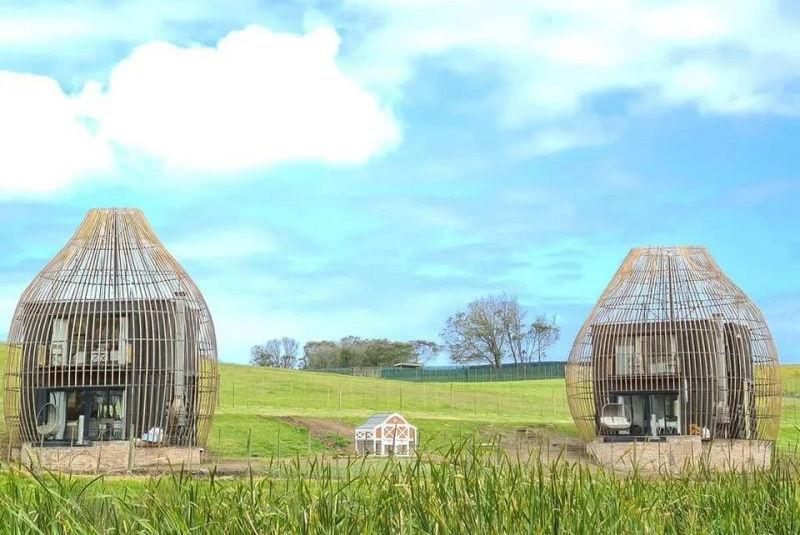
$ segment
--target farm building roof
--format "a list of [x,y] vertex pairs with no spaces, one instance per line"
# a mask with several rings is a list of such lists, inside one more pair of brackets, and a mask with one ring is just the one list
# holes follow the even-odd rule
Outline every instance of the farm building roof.
[[384,412],[386,413],[378,413],[374,414],[368,418],[365,422],[357,426],[357,429],[371,429],[382,424],[391,417],[395,415],[399,417],[407,423],[407,420],[403,416],[398,413]]

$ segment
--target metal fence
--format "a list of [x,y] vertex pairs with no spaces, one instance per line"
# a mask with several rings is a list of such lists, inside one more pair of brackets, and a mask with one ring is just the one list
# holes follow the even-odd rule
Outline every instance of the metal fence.
[[371,377],[395,380],[418,382],[479,382],[532,380],[565,378],[565,361],[553,361],[549,362],[518,364],[504,364],[499,369],[489,365],[469,366],[425,366],[417,368],[411,368],[388,366],[358,367],[346,367],[322,369],[313,371],[325,372],[345,375]]

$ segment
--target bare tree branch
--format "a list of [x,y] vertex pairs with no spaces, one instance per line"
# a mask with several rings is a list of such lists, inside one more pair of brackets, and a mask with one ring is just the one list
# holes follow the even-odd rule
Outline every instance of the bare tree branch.
[[297,361],[297,356],[299,344],[296,340],[288,337],[270,339],[264,345],[256,345],[251,348],[251,364],[259,366],[272,367],[293,368]]
[[446,348],[454,362],[461,363],[486,362],[498,369],[503,362],[526,363],[531,362],[535,355],[539,362],[546,357],[546,351],[558,338],[560,330],[554,319],[549,322],[545,316],[540,316],[531,324],[527,324],[527,314],[520,307],[516,297],[502,294],[477,299],[469,304],[466,311],[459,312],[450,317],[441,333]]

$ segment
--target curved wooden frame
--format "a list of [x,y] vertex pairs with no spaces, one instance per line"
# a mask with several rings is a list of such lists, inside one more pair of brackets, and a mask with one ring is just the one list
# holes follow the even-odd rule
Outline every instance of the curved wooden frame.
[[[203,446],[208,436],[216,403],[218,383],[216,339],[212,319],[202,295],[192,280],[163,246],[139,209],[91,209],[67,245],[48,263],[24,291],[13,317],[8,339],[4,400],[5,420],[12,444],[45,441],[37,433],[37,407],[56,398],[73,414],[89,414],[90,423],[78,416],[81,425],[99,428],[85,439],[125,439],[143,436],[164,445]],[[82,442],[85,437],[65,439],[63,423],[60,430],[61,442]]]
[[704,247],[650,247],[632,249],[601,296],[575,339],[566,369],[566,386],[569,406],[580,436],[587,441],[598,435],[614,435],[614,431],[601,428],[598,414],[604,403],[616,401],[636,402],[640,412],[648,412],[647,408],[663,402],[661,413],[672,422],[672,427],[645,422],[650,434],[700,434],[706,438],[777,439],[781,407],[781,388],[777,351],[764,317],[752,301],[722,271]]

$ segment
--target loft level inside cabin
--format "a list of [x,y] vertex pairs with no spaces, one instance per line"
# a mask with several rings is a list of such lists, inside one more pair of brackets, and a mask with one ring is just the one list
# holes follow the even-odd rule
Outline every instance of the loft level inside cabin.
[[718,370],[732,369],[737,371],[750,362],[752,351],[752,334],[746,326],[735,323],[718,320],[698,320],[690,322],[645,322],[641,323],[596,325],[592,331],[592,352],[596,367],[595,377],[617,377],[623,380],[627,377],[687,375],[688,369],[696,362],[715,362]]
[[40,344],[37,359],[40,366],[49,365],[83,365],[88,363],[99,364],[105,363],[116,364],[128,364],[132,354],[132,344],[128,341],[129,325],[128,317],[123,315],[99,315],[83,314],[70,317],[53,319],[49,344]]
[[25,351],[25,361],[39,367],[125,366],[132,364],[138,354],[151,366],[159,366],[159,362],[173,354],[183,354],[186,344],[195,341],[204,318],[194,306],[180,299],[161,299],[146,301],[127,301],[121,302],[93,301],[73,307],[58,306],[54,303],[35,303],[26,307],[26,320],[23,326],[23,339],[19,347]]

